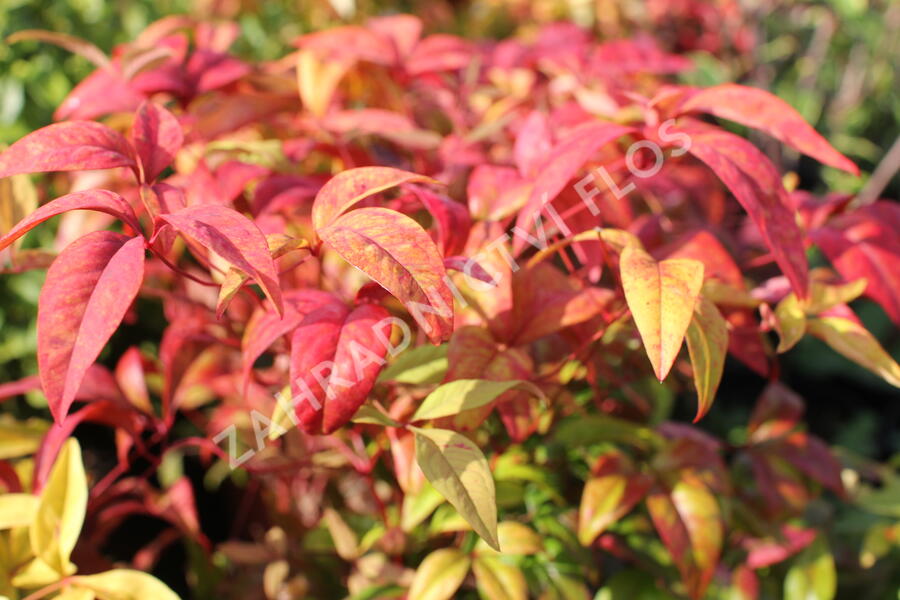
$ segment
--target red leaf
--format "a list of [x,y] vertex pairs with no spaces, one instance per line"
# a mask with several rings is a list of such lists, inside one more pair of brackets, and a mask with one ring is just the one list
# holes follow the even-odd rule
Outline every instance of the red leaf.
[[22,173],[103,169],[118,167],[136,168],[133,150],[125,138],[105,125],[91,121],[68,121],[47,126],[26,135],[0,154],[0,178]]
[[798,296],[806,298],[808,283],[807,263],[803,243],[803,235],[795,220],[789,199],[778,174],[771,162],[754,146],[742,138],[724,131],[698,124],[693,124],[681,130],[692,138],[689,152],[708,166],[731,191],[758,227],[765,242]]
[[69,246],[59,255],[50,268],[39,299],[38,320],[38,360],[42,385],[56,423],[62,422],[79,389],[86,372],[117,328],[140,288],[143,279],[144,240],[106,231],[87,234]]
[[304,430],[310,433],[330,433],[349,421],[365,400],[383,366],[391,331],[388,312],[379,305],[364,304],[351,311],[347,306],[337,300],[308,314],[293,334],[291,345],[291,363],[290,374],[297,415]]
[[396,297],[401,300],[432,342],[438,343],[449,338],[453,328],[453,298],[446,281],[447,276],[439,253],[431,238],[414,220],[400,213],[382,208],[371,207],[351,211],[318,232],[321,238],[351,264],[365,273]]
[[307,314],[318,308],[335,301],[335,297],[330,293],[313,289],[302,289],[285,293],[285,311],[283,317],[271,308],[254,313],[246,327],[242,340],[242,355],[243,389],[247,389],[250,373],[255,362],[278,338],[291,332],[296,328]]
[[167,222],[184,234],[189,236],[208,249],[214,251],[237,268],[256,279],[266,295],[272,302],[281,315],[283,311],[283,301],[276,267],[270,254],[265,236],[254,223],[235,210],[216,204],[201,204],[187,207],[176,212],[162,215],[159,218]]
[[131,134],[132,140],[142,168],[144,182],[152,182],[174,159],[183,142],[183,135],[181,126],[176,118],[170,112],[160,105],[147,101],[140,106],[134,117]]
[[341,172],[326,183],[317,194],[312,209],[313,226],[318,230],[324,228],[357,203],[368,197],[403,183],[418,182],[435,182],[428,177],[389,167],[362,167]]
[[448,256],[461,253],[464,249],[471,225],[471,220],[466,207],[448,197],[415,185],[410,185],[409,188],[431,214],[437,226],[437,240],[444,256]]
[[[534,226],[535,215],[539,214],[543,207],[555,198],[597,150],[608,143],[632,131],[632,128],[610,123],[592,122],[576,128],[565,138],[555,145],[550,153],[552,159],[547,162],[537,176],[528,201],[517,217],[517,226],[526,231],[531,231]],[[514,253],[519,254],[527,241],[523,236],[515,236],[513,243]]]
[[57,215],[72,210],[92,210],[106,213],[115,216],[131,227],[136,232],[140,232],[141,228],[132,208],[128,202],[116,193],[105,190],[87,190],[66,195],[56,199],[42,206],[20,222],[0,239],[0,250],[5,249],[29,231],[41,223]]
[[118,112],[130,112],[139,106],[143,99],[143,95],[131,86],[129,82],[115,68],[102,68],[96,70],[85,78],[74,88],[57,108],[53,116],[55,120],[77,119],[82,120],[93,119],[108,114]]
[[810,238],[818,246],[841,275],[848,280],[864,277],[867,281],[865,294],[880,304],[894,323],[900,325],[900,240],[897,228],[890,218],[889,211],[895,211],[893,206],[880,202],[837,219],[828,225],[811,231]]
[[836,150],[820,135],[812,128],[794,108],[776,96],[764,90],[733,84],[724,84],[701,90],[685,99],[678,108],[679,114],[695,112],[704,112],[754,128],[762,130],[795,149],[814,158],[827,165],[858,175],[859,171],[856,165]]

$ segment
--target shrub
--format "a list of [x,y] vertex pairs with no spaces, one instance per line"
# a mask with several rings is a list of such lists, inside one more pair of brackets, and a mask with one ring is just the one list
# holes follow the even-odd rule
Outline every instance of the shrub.
[[[41,388],[54,421],[5,422],[16,437],[2,443],[0,522],[11,548],[0,593],[110,598],[175,596],[157,580],[125,568],[84,576],[111,566],[99,550],[137,514],[165,524],[130,560],[135,570],[150,570],[176,541],[183,541],[191,570],[185,582],[197,597],[257,597],[449,598],[474,592],[486,598],[582,598],[765,597],[782,584],[787,598],[831,598],[837,585],[826,520],[813,509],[823,493],[877,510],[879,496],[802,425],[804,401],[780,381],[778,357],[809,334],[897,387],[900,368],[847,304],[866,294],[897,324],[900,213],[894,204],[803,193],[763,153],[722,121],[757,129],[828,166],[855,174],[858,170],[784,102],[763,90],[732,84],[697,89],[673,83],[690,62],[643,36],[599,43],[573,24],[548,24],[529,41],[474,42],[445,34],[425,35],[417,18],[400,14],[304,35],[285,59],[253,64],[227,54],[238,27],[166,17],[108,57],[89,43],[44,33],[23,33],[72,48],[98,65],[56,110],[58,122],[26,135],[0,155],[3,192],[23,217],[0,240],[13,272],[48,267],[36,315],[39,376],[0,386],[4,398]],[[715,400],[727,355],[769,380],[748,422],[725,440],[671,417],[674,404],[696,396],[695,423]],[[229,480],[243,491],[228,536],[198,508],[198,495]],[[113,430],[115,464],[92,469],[89,495],[75,432]],[[62,251],[19,247],[22,235],[61,214]],[[27,173],[68,172],[40,190],[54,198],[36,208]],[[165,325],[158,338],[129,339],[116,331],[154,323],[160,310]],[[870,535],[887,541],[896,527],[872,516]],[[890,549],[868,544],[870,563]],[[827,259],[809,266],[812,247]]]

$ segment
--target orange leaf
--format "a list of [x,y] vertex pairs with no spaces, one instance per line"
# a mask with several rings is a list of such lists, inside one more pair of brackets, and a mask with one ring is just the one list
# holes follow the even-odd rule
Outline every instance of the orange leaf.
[[671,259],[658,262],[638,247],[630,245],[623,250],[620,261],[621,277],[627,303],[631,311],[657,378],[661,381],[666,377],[679,351],[687,329],[691,321],[695,304],[702,286],[704,269],[703,264],[691,259]]

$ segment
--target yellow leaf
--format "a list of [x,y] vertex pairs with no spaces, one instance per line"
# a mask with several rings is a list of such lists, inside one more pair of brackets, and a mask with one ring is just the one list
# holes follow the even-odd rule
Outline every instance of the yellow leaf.
[[810,333],[820,338],[827,343],[830,347],[850,360],[872,371],[880,376],[893,386],[900,387],[900,366],[882,347],[874,336],[866,329],[852,320],[839,317],[829,316],[809,320],[808,326]]
[[12,583],[15,587],[22,588],[37,588],[46,586],[59,580],[60,576],[58,571],[39,558],[34,558],[27,563],[24,567],[20,568],[12,579]]
[[728,332],[727,323],[715,305],[705,298],[701,297],[696,306],[692,321],[687,330],[686,337],[698,399],[698,408],[695,422],[704,416],[713,403],[723,372],[728,345]]
[[29,419],[25,421],[17,421],[9,415],[1,415],[0,420],[0,460],[33,454],[39,446],[44,435],[49,427],[49,423],[39,419]]
[[657,378],[661,381],[665,378],[676,358],[693,314],[696,301],[703,283],[704,266],[701,262],[690,259],[671,259],[658,262],[638,247],[630,244],[624,248],[620,260],[621,277],[627,303],[630,309]]
[[495,485],[488,463],[481,451],[467,438],[453,431],[438,429],[425,429],[410,427],[415,435],[416,459],[427,479],[472,526],[475,531],[493,548],[500,551],[497,534],[497,514]]
[[128,569],[114,569],[96,575],[80,576],[74,577],[72,580],[75,585],[89,589],[97,596],[98,600],[180,600],[178,596],[167,586],[159,580],[148,574],[140,571]]
[[325,524],[328,529],[333,541],[338,555],[345,560],[352,560],[358,557],[359,553],[358,548],[358,541],[355,533],[347,524],[337,511],[332,508],[328,507],[323,514]]
[[460,379],[441,385],[428,395],[412,417],[412,421],[427,420],[454,415],[463,411],[480,407],[490,403],[503,393],[516,387],[525,389],[542,398],[544,394],[534,385],[522,380],[500,381],[492,381],[480,379]]
[[506,563],[498,556],[478,556],[473,563],[472,568],[475,575],[477,587],[480,596],[486,600],[527,600],[528,596],[527,584],[524,575],[518,567]]
[[[501,553],[511,555],[532,555],[542,550],[543,546],[541,537],[533,530],[526,525],[515,521],[503,521],[498,526],[498,536]],[[489,548],[483,540],[479,540],[475,551],[482,553],[496,554],[495,550]]]
[[794,293],[790,293],[778,303],[774,312],[775,316],[775,327],[779,335],[779,344],[777,348],[777,353],[783,353],[789,350],[801,340],[806,331],[806,317],[801,303]]
[[588,546],[610,525],[621,516],[619,508],[627,486],[627,477],[621,474],[615,473],[608,475],[590,478],[585,485],[579,510],[578,538],[583,545]]
[[68,575],[74,572],[74,566],[70,563],[69,558],[80,533],[84,519],[88,496],[87,480],[81,458],[80,446],[75,438],[68,438],[64,444],[51,471],[47,482],[41,493],[39,507],[30,529],[30,539],[33,553],[62,575]]
[[453,548],[447,548],[434,551],[425,558],[417,569],[407,596],[408,600],[447,600],[452,598],[468,573],[471,561],[467,556]]
[[24,493],[13,493],[0,495],[0,530],[8,529],[18,527],[28,527],[31,523],[36,513],[39,502],[38,497]]
[[864,277],[845,284],[835,285],[820,281],[812,280],[810,286],[810,296],[805,307],[806,313],[810,315],[816,315],[841,304],[846,304],[858,298],[866,289],[867,281]]
[[94,600],[96,597],[93,591],[89,589],[75,586],[71,586],[64,589],[54,600]]
[[[38,205],[38,196],[37,191],[29,175],[25,174],[4,178],[0,178],[0,236],[6,234],[18,223],[37,209]],[[16,247],[22,242],[16,241]]]
[[314,115],[320,117],[324,115],[330,103],[332,97],[340,81],[351,65],[348,61],[338,60],[330,61],[320,58],[314,51],[305,49],[298,52],[297,73],[299,94],[302,102],[310,111]]

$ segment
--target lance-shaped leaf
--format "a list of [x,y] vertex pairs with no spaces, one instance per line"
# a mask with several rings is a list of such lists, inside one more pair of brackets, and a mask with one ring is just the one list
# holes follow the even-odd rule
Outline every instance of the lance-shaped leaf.
[[115,216],[131,227],[136,232],[140,232],[141,228],[132,208],[126,200],[114,192],[103,190],[86,190],[65,195],[43,205],[20,222],[0,239],[0,250],[6,248],[39,224],[55,216],[71,210],[92,210],[106,213]]
[[213,251],[237,268],[252,276],[259,284],[263,291],[279,312],[283,314],[283,300],[276,267],[270,254],[266,237],[256,225],[240,213],[223,205],[213,204],[200,204],[186,207],[175,212],[160,215],[159,219],[164,220],[182,233],[194,239],[209,250]]
[[693,375],[698,398],[698,407],[694,422],[696,422],[706,414],[715,399],[715,394],[721,380],[728,347],[728,332],[727,323],[713,303],[702,296],[696,305],[691,323],[687,329],[686,338],[693,371]]
[[247,389],[250,373],[255,362],[277,339],[293,331],[311,311],[337,300],[331,293],[315,289],[301,289],[287,292],[285,296],[285,311],[283,316],[270,306],[257,310],[251,317],[244,331],[241,344],[242,352],[242,362],[243,388]]
[[676,358],[693,315],[694,309],[703,281],[703,263],[689,259],[670,259],[657,262],[649,255],[638,247],[629,245],[623,250],[620,260],[621,278],[627,303],[631,311],[657,378],[661,381],[665,378]]
[[414,577],[407,596],[408,600],[448,600],[453,598],[469,571],[471,560],[468,556],[454,548],[445,548],[434,551],[426,557],[419,566]]
[[383,307],[371,304],[364,304],[352,310],[341,302],[335,301],[309,313],[294,331],[291,342],[291,359],[290,374],[296,413],[304,430],[310,433],[330,433],[350,420],[365,401],[384,363],[391,332],[390,315]]
[[144,240],[106,231],[101,231],[86,235],[70,245],[59,255],[49,269],[39,300],[37,324],[38,361],[42,386],[52,413],[57,422],[61,422],[75,397],[87,371],[117,328],[138,292],[143,279],[144,263]]
[[878,219],[876,210],[881,203],[875,203],[867,212],[850,216],[847,221],[812,230],[809,236],[822,251],[835,268],[847,280],[863,277],[867,280],[865,294],[880,304],[895,324],[900,324],[900,242],[887,219]]
[[354,205],[368,197],[404,183],[419,182],[438,183],[428,177],[389,167],[361,167],[341,172],[326,183],[317,193],[312,210],[313,224],[317,231],[327,226]]
[[158,600],[179,600],[179,596],[160,580],[147,573],[141,571],[129,569],[115,569],[96,574],[73,577],[72,582],[75,589],[82,588],[90,592],[90,598],[98,598],[104,600],[136,600],[142,598]]
[[839,316],[821,316],[823,317],[808,320],[807,326],[810,333],[826,342],[830,347],[850,360],[877,374],[893,386],[900,387],[900,366],[885,350],[874,336],[862,325],[856,320]]
[[413,416],[412,421],[432,419],[453,415],[463,411],[483,406],[492,402],[506,391],[517,387],[528,390],[538,396],[543,397],[541,390],[528,382],[519,380],[507,381],[492,381],[480,379],[461,379],[441,385],[426,397]]
[[721,550],[723,538],[723,528],[718,504],[715,498],[700,480],[692,475],[685,474],[670,491],[656,490],[647,497],[647,505],[653,524],[671,555],[682,576],[690,597],[696,600],[702,598],[716,568]]
[[497,529],[497,512],[495,487],[490,468],[484,455],[473,442],[464,436],[453,431],[440,429],[425,429],[410,427],[415,435],[417,461],[425,476],[432,484],[468,522],[476,533],[494,549],[500,551]]
[[802,153],[812,157],[827,165],[858,175],[860,171],[856,165],[836,150],[804,120],[794,108],[776,96],[764,90],[735,84],[724,84],[704,89],[688,97],[678,108],[678,113],[706,112],[765,132]]
[[183,135],[181,126],[176,118],[170,112],[160,105],[146,100],[137,110],[132,126],[131,136],[143,173],[143,181],[152,182],[174,159],[183,142]]
[[31,546],[35,555],[61,575],[71,575],[76,569],[69,559],[83,525],[88,497],[87,481],[82,461],[80,446],[75,438],[69,438],[63,446],[53,466],[48,480],[41,493],[39,506],[29,531]]
[[776,350],[779,353],[787,352],[801,340],[806,331],[806,317],[801,303],[795,293],[790,293],[777,304],[774,312],[775,320],[775,327],[779,336],[779,344]]
[[432,239],[414,220],[398,212],[382,208],[371,207],[352,211],[338,218],[334,222],[318,231],[320,237],[349,263],[358,268],[401,301],[433,343],[439,343],[449,338],[453,328],[453,298],[446,281],[447,277],[441,257]]
[[594,474],[586,483],[583,491],[579,509],[578,539],[583,545],[588,546],[612,524],[628,513],[649,491],[651,481],[647,477],[630,469],[620,455],[614,453],[601,457],[599,467],[594,470]]
[[445,376],[448,366],[448,344],[436,346],[425,344],[420,346],[404,351],[398,358],[385,368],[379,376],[379,381],[394,381],[400,383],[420,385],[432,383],[439,383]]
[[[526,204],[518,214],[516,225],[525,231],[532,231],[536,217],[547,203],[551,202],[565,187],[594,153],[608,143],[633,131],[631,128],[612,123],[593,122],[581,126],[572,131],[568,136],[553,147],[549,154],[552,158],[544,164],[537,176]],[[513,241],[513,249],[516,254],[520,253],[527,242],[524,236],[516,236]]]
[[794,214],[780,178],[774,166],[755,146],[740,137],[721,130],[696,124],[681,129],[691,138],[690,153],[707,165],[729,189],[757,226],[772,255],[800,298],[807,295],[808,273],[802,232],[796,222]]
[[784,581],[784,600],[833,600],[837,591],[837,575],[834,558],[825,541],[820,536],[816,541],[805,549],[798,557],[796,561],[787,574]]
[[92,121],[68,121],[50,125],[26,135],[0,154],[0,178],[22,173],[103,169],[118,167],[136,168],[133,149],[122,135],[102,124]]
[[493,600],[527,600],[528,596],[527,582],[523,573],[518,566],[506,563],[499,556],[477,556],[472,564],[472,570],[475,576],[476,584],[482,598],[489,598]]

